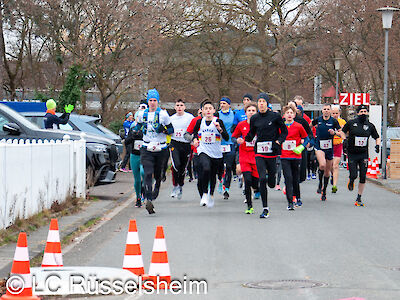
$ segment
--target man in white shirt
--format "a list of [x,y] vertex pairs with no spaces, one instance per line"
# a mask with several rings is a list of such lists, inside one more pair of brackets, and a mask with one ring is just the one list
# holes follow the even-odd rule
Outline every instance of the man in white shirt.
[[177,197],[179,200],[182,196],[182,189],[184,182],[185,173],[189,160],[191,153],[191,147],[190,142],[185,139],[184,135],[191,121],[194,117],[192,114],[185,112],[186,107],[184,102],[181,98],[176,101],[175,107],[176,113],[170,118],[174,129],[174,133],[171,137],[170,149],[170,153],[172,164],[172,173],[173,189],[170,197]]
[[[150,215],[155,213],[152,201],[158,197],[161,181],[162,169],[168,156],[168,147],[166,141],[166,134],[172,134],[174,130],[167,112],[159,108],[159,94],[156,89],[152,89],[147,92],[148,109],[139,112],[137,119],[137,124],[133,129],[137,131],[141,130],[143,134],[143,145],[140,154],[144,172],[144,197],[146,200],[146,208]],[[155,182],[154,191],[153,190],[152,181],[154,175]]]

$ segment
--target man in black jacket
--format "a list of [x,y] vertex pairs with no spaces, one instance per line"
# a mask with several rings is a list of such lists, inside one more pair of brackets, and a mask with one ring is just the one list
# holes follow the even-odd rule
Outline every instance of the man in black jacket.
[[274,112],[268,109],[269,96],[265,93],[261,93],[258,97],[258,106],[259,112],[250,118],[250,130],[245,139],[246,142],[252,142],[255,136],[257,135],[257,140],[255,144],[256,163],[260,181],[260,190],[263,206],[263,211],[259,218],[268,218],[269,214],[269,211],[267,199],[267,184],[266,175],[268,172],[268,185],[271,189],[275,187],[276,163],[276,159],[280,152],[281,145],[286,139],[288,132],[287,128],[280,114]]

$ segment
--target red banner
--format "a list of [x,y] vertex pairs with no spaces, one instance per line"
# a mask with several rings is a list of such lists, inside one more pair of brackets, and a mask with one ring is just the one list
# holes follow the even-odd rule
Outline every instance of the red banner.
[[361,105],[369,105],[370,101],[370,94],[368,93],[340,93],[339,101],[339,105],[347,106],[354,105],[356,106]]

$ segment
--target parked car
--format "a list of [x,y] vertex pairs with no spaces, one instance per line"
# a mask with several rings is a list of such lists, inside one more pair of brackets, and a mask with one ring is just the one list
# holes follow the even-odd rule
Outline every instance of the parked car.
[[[87,181],[88,184],[103,183],[111,183],[115,181],[117,160],[119,156],[117,150],[116,143],[112,140],[98,135],[86,134],[86,151]],[[72,140],[78,140],[82,138],[78,132],[59,130],[49,130],[41,129],[36,125],[12,109],[4,105],[0,104],[0,139],[15,139],[58,140],[62,140],[65,135],[69,135]]]
[[[83,115],[79,115],[74,113],[70,115],[69,123],[59,125],[61,130],[72,131],[70,130],[80,131],[91,134],[98,135],[114,140],[116,144],[119,155],[122,155],[123,149],[122,141],[120,137],[105,127],[100,124],[101,118],[97,117]],[[44,129],[44,117],[45,113],[43,112],[31,111],[33,112],[19,112],[29,120],[34,123],[40,128]],[[57,116],[61,116],[61,113],[56,113]]]

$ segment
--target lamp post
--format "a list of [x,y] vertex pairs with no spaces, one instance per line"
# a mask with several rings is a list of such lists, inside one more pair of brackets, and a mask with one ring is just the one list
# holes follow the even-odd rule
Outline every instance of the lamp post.
[[334,65],[336,72],[336,88],[335,99],[335,103],[338,104],[339,102],[339,72],[341,64],[341,62],[342,58],[336,57],[334,59]]
[[385,38],[385,46],[384,69],[384,88],[383,111],[382,137],[382,174],[384,179],[388,178],[387,177],[387,136],[387,122],[388,116],[387,118],[388,96],[388,46],[389,30],[392,25],[393,13],[399,9],[391,7],[383,7],[376,10],[382,12],[382,19]]

